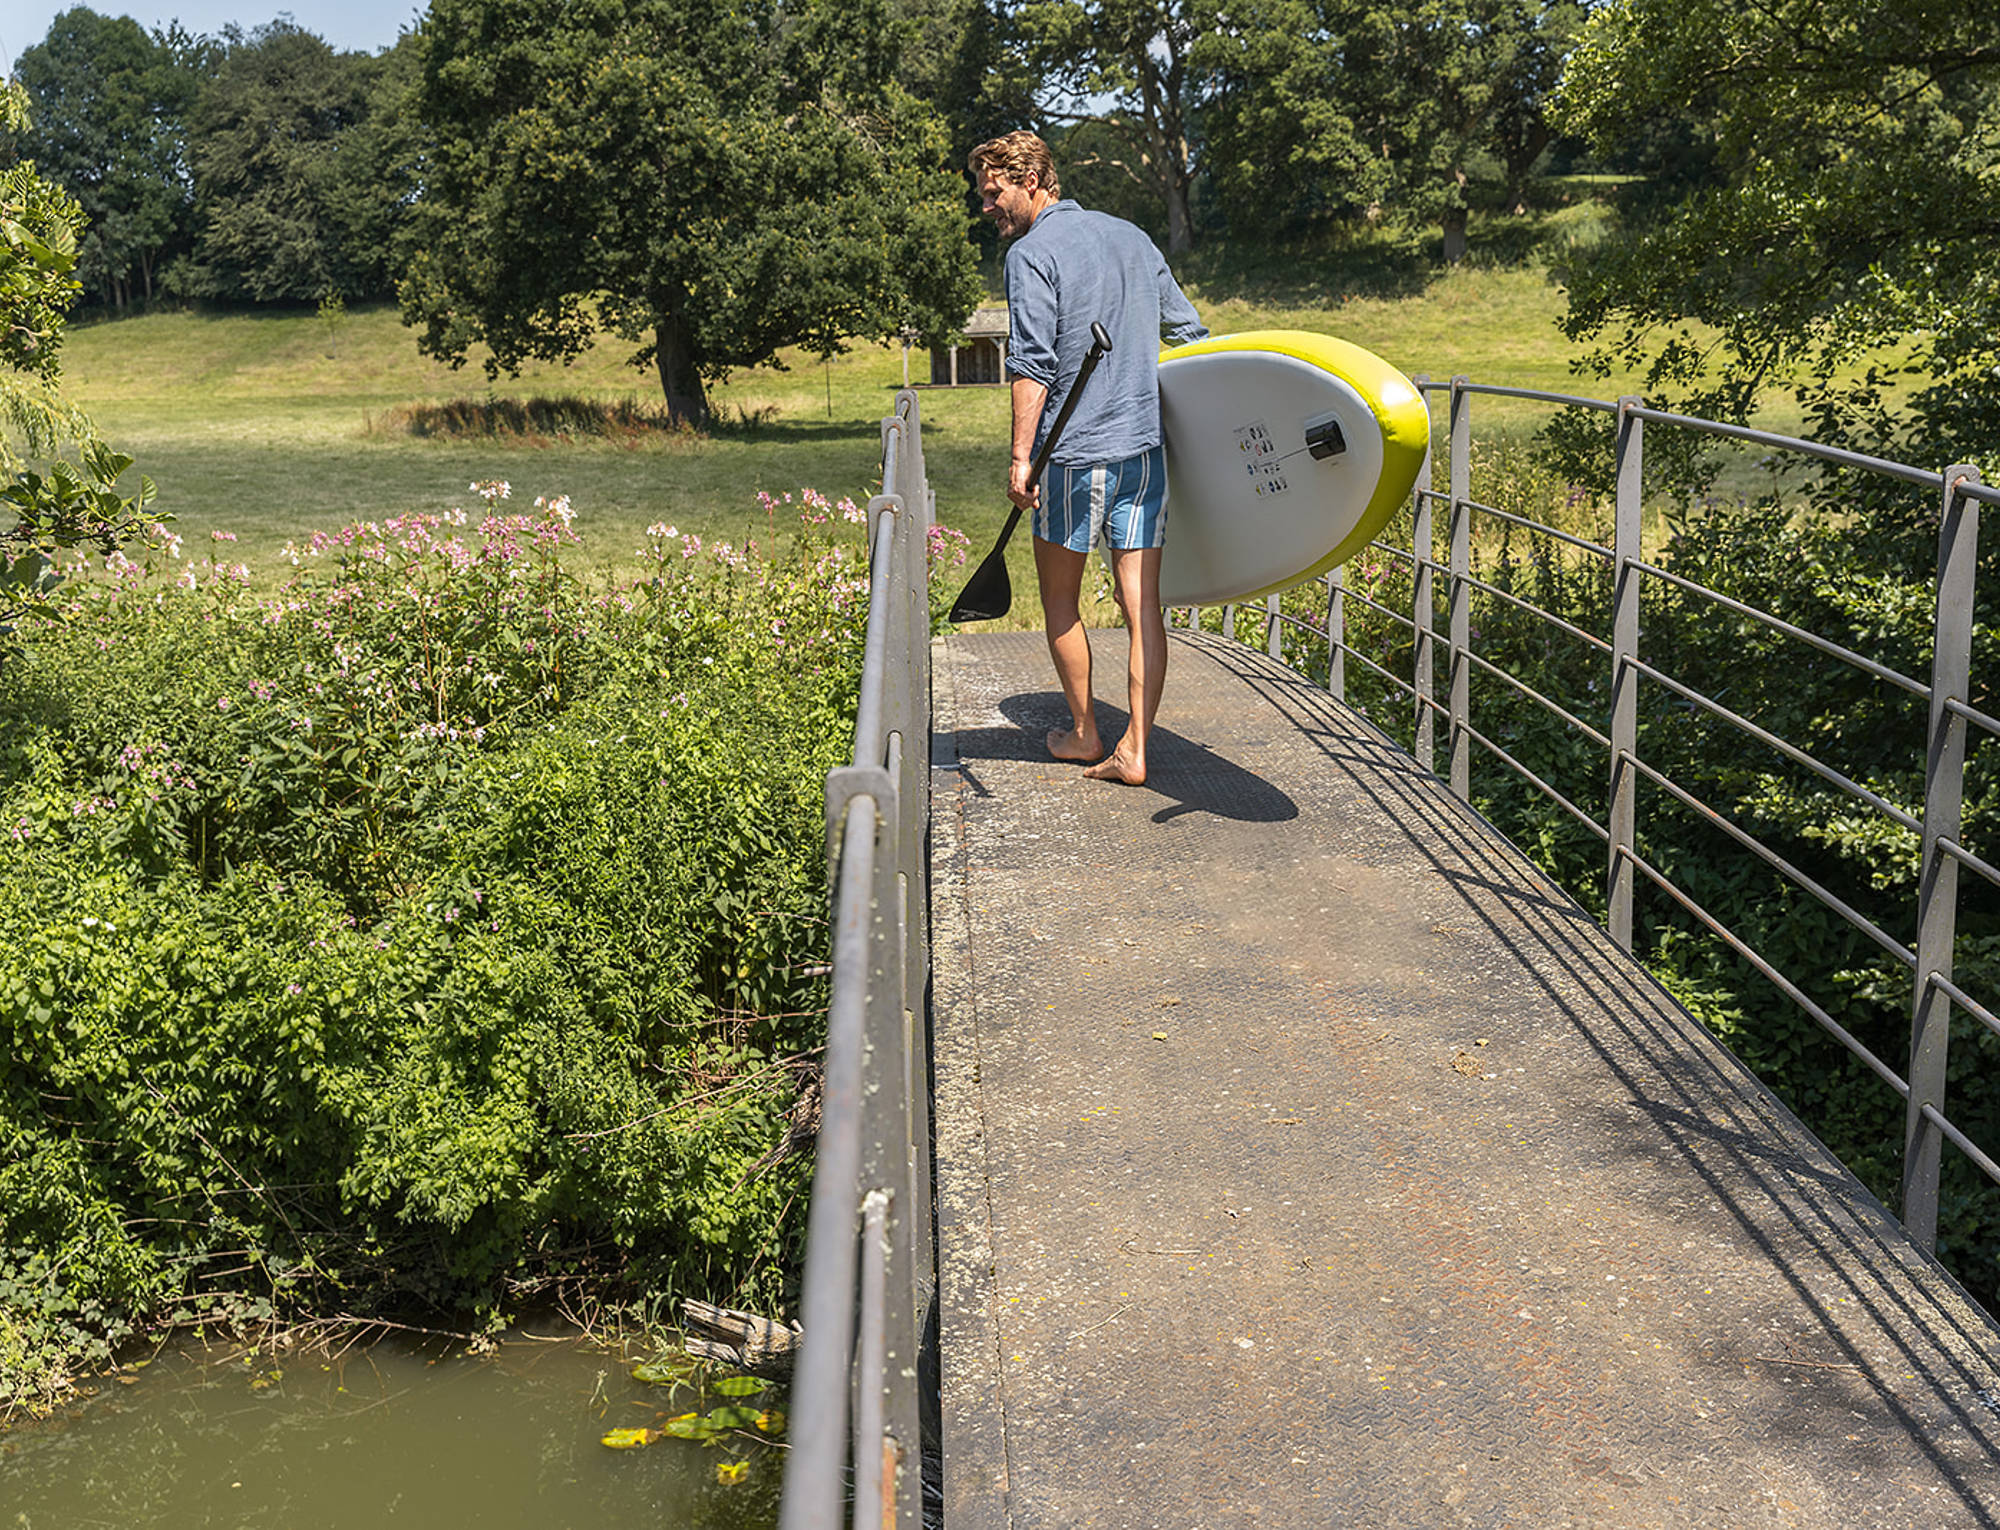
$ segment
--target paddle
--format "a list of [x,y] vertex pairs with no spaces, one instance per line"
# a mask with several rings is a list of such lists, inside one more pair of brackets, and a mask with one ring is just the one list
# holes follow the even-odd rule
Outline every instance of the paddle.
[[[1007,614],[1011,606],[1011,584],[1004,553],[1023,510],[1017,505],[1013,507],[995,546],[971,576],[948,615],[952,623],[995,619]],[[1100,323],[1091,323],[1093,344],[1083,361],[1075,381],[1032,464],[1027,486],[1031,490],[1037,485],[1052,450],[1063,431],[1086,384],[1102,355],[1112,350],[1111,338]]]

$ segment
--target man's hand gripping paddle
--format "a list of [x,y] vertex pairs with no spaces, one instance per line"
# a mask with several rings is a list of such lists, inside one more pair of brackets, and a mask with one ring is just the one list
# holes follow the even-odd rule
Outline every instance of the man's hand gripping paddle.
[[[1011,583],[1005,558],[1005,550],[1022,513],[1021,506],[1015,504],[995,545],[968,581],[948,615],[952,623],[995,619],[1006,615],[1011,606]],[[1111,338],[1100,323],[1091,323],[1093,344],[1083,361],[1075,381],[1032,464],[1027,486],[1032,491],[1038,484],[1052,450],[1061,435],[1084,388],[1102,356],[1112,350]]]

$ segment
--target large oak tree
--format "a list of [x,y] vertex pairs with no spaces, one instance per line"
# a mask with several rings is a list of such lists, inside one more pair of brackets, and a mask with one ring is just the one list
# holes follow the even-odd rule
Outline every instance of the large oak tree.
[[416,252],[402,287],[404,312],[425,351],[459,365],[475,341],[490,347],[489,374],[537,359],[571,360],[602,327],[639,344],[631,363],[657,366],[670,414],[691,422],[706,416],[706,385],[736,367],[764,364],[791,345],[830,356],[855,337],[886,339],[907,330],[938,339],[963,320],[980,293],[956,155],[936,113],[895,84],[894,28],[879,3],[836,0],[436,0],[421,31],[425,57],[418,107],[431,136]]

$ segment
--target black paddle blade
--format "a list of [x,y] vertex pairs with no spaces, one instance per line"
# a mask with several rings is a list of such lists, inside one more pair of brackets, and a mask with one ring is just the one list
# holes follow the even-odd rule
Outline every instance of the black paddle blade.
[[977,568],[964,587],[949,613],[949,620],[954,623],[990,620],[1005,616],[1011,608],[1011,582],[1005,557],[1006,541],[1004,536]]

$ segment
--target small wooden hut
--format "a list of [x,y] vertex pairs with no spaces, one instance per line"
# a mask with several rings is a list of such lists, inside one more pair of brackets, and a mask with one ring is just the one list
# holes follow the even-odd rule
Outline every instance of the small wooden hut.
[[[1008,313],[1004,307],[978,308],[965,324],[963,343],[931,348],[930,386],[998,385],[1005,381],[1004,365],[1010,329]],[[906,339],[904,346],[904,382],[908,386],[910,345]]]

